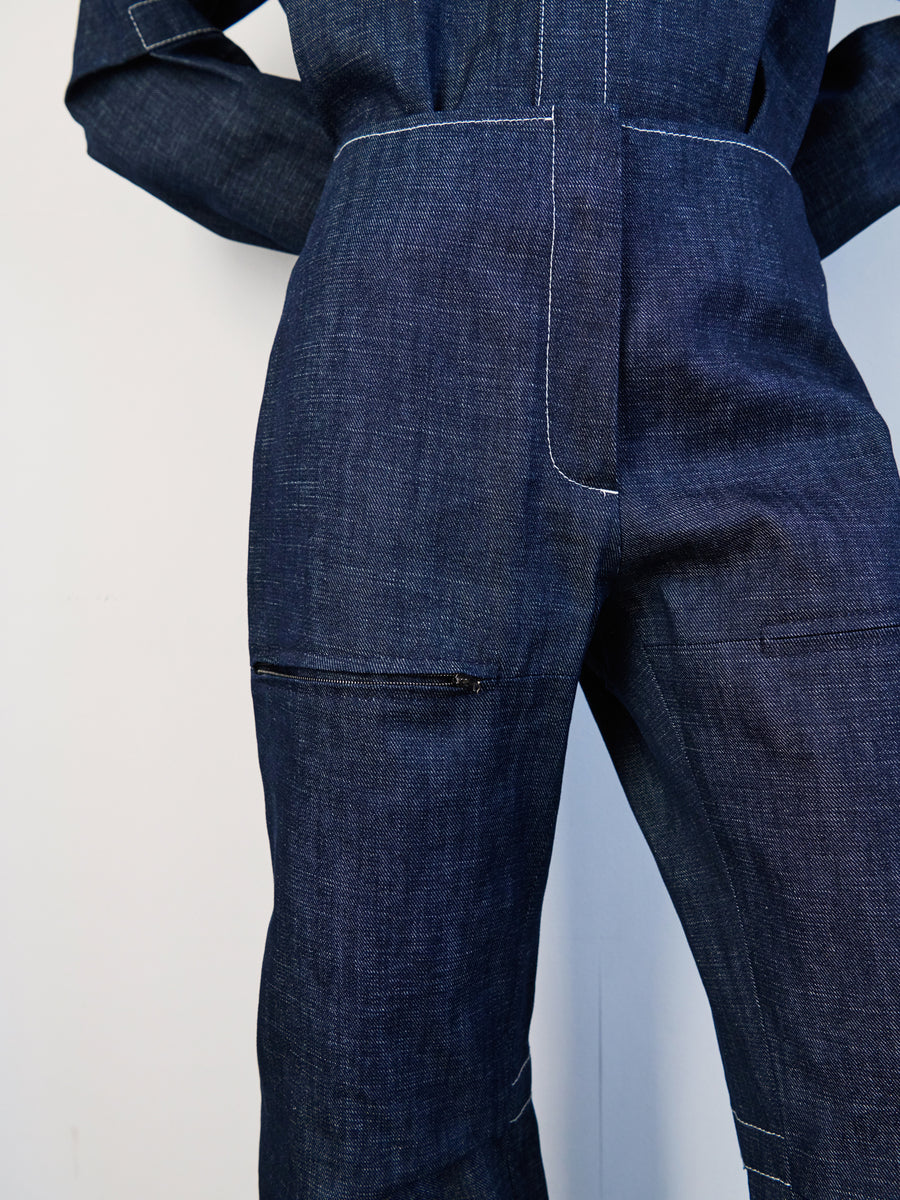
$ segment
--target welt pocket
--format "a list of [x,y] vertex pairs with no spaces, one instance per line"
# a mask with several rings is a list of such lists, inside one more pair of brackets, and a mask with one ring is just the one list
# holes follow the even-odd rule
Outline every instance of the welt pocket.
[[489,681],[484,677],[464,672],[406,672],[345,670],[283,664],[258,660],[250,664],[254,675],[305,681],[322,685],[368,688],[381,688],[385,687],[443,689],[475,693],[480,692]]
[[764,655],[800,654],[833,648],[839,645],[852,645],[860,640],[881,633],[896,633],[900,628],[900,607],[892,609],[883,609],[828,615],[812,618],[799,618],[764,623],[760,630],[760,649]]

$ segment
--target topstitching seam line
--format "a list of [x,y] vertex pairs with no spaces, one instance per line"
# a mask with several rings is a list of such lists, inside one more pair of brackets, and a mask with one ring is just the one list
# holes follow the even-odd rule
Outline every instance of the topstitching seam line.
[[774,1137],[784,1139],[784,1135],[773,1131],[771,1131],[742,1119],[737,1113],[732,1106],[732,1111],[736,1120],[741,1124],[753,1129],[763,1132]]
[[759,1174],[764,1177],[779,1183],[786,1187],[791,1188],[792,1186],[790,1183],[780,1178],[757,1169],[746,1164],[744,1164],[744,1169]]
[[539,15],[538,67],[538,84],[536,100],[536,104],[540,105],[541,99],[543,72],[543,48],[544,26],[544,0],[541,0]]
[[618,494],[618,489],[608,489],[583,483],[568,476],[557,464],[554,458],[550,436],[549,383],[550,330],[552,306],[552,281],[556,218],[555,185],[555,104],[551,108],[552,131],[551,180],[552,219],[550,257],[548,277],[547,332],[545,364],[545,398],[546,432],[549,455],[553,466],[566,480],[589,490],[594,490],[608,494]]
[[[759,1014],[761,1028],[766,1047],[768,1063],[783,1125],[784,1111],[780,1083],[774,1067],[773,1055],[768,1031],[759,998],[756,982],[756,975],[751,957],[742,913],[732,875],[717,833],[704,800],[702,790],[683,736],[671,710],[646,643],[640,638],[643,654],[669,722],[687,766],[703,812],[717,848],[733,899],[751,983],[754,1002]],[[786,1181],[777,1180],[790,1186]]]
[[349,138],[339,146],[333,157],[335,160],[345,147],[355,141],[423,128],[439,128],[449,125],[477,123],[497,124],[502,123],[519,123],[539,121],[550,121],[552,133],[551,162],[551,187],[552,221],[551,242],[548,278],[548,307],[545,376],[545,405],[547,444],[552,465],[564,478],[578,486],[603,493],[617,495],[619,489],[609,489],[585,484],[566,475],[559,467],[554,459],[550,437],[549,394],[549,361],[552,294],[552,275],[555,240],[556,210],[555,189],[555,154],[556,138],[555,104],[549,116],[498,118],[473,118],[434,122],[421,122],[393,130],[372,131]]
[[135,3],[130,4],[127,11],[133,26],[145,50],[150,51],[160,46],[203,32],[222,32],[217,27],[211,26],[197,27],[167,38],[148,43],[144,37],[133,10],[144,5],[160,2],[157,0],[136,0]]
[[660,134],[665,136],[678,137],[709,142],[717,144],[734,145],[759,154],[769,158],[782,168],[793,179],[791,171],[783,162],[773,155],[766,151],[749,143],[731,139],[722,139],[655,128],[635,126],[624,122],[623,127],[637,131]]
[[603,103],[607,104],[607,72],[608,50],[608,0],[605,0],[604,7],[604,49],[603,72]]
[[368,138],[385,136],[425,128],[442,128],[446,126],[475,123],[498,124],[504,123],[545,122],[552,122],[552,116],[537,116],[533,117],[485,118],[470,118],[454,120],[424,122],[389,130],[374,131],[353,136],[340,144],[332,159],[336,159],[345,147],[353,142]]
[[526,1057],[519,1070],[511,1086],[515,1085],[522,1073],[522,1072],[532,1056],[530,1050],[529,1053]]

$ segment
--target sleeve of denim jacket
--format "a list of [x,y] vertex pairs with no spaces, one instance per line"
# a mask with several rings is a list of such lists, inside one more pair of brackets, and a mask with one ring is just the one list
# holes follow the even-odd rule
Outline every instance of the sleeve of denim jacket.
[[869,225],[900,204],[900,17],[892,17],[859,27],[829,50],[816,102],[791,170],[803,191],[809,223],[823,259]]
[[334,144],[309,105],[301,82],[264,73],[222,30],[263,3],[256,0],[81,0],[75,37],[72,72],[65,91],[65,106],[84,129],[88,155],[218,234],[239,241],[293,253],[301,250],[332,160]]

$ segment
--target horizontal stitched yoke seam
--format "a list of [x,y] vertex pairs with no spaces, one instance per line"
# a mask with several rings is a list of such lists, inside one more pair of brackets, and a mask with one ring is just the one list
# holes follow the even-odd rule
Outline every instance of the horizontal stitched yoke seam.
[[536,116],[534,117],[478,118],[455,119],[442,121],[422,122],[411,125],[389,130],[374,131],[353,136],[342,142],[333,155],[335,160],[346,146],[356,141],[376,137],[381,137],[426,128],[443,128],[449,126],[468,124],[496,124],[538,122],[553,122],[553,116]]

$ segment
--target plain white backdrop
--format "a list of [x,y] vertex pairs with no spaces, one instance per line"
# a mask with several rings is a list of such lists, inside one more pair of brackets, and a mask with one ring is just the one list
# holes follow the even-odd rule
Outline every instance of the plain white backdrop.
[[[4,821],[0,849],[0,1196],[5,1200],[250,1200],[255,1196],[259,1093],[255,1054],[256,999],[272,887],[249,685],[245,579],[252,446],[267,359],[293,257],[220,239],[88,158],[82,131],[63,108],[76,20],[76,0],[48,0],[5,7],[0,18],[2,125],[0,321],[2,572],[0,763]],[[747,1192],[709,1009],[677,919],[580,692],[573,717],[556,842],[545,901],[532,1041],[535,1101],[552,1200],[746,1200]],[[833,318],[900,450],[900,210],[882,219],[824,262]],[[294,76],[285,17],[271,1],[230,31],[263,70]],[[857,24],[897,12],[896,0],[840,0],[832,41]]]

